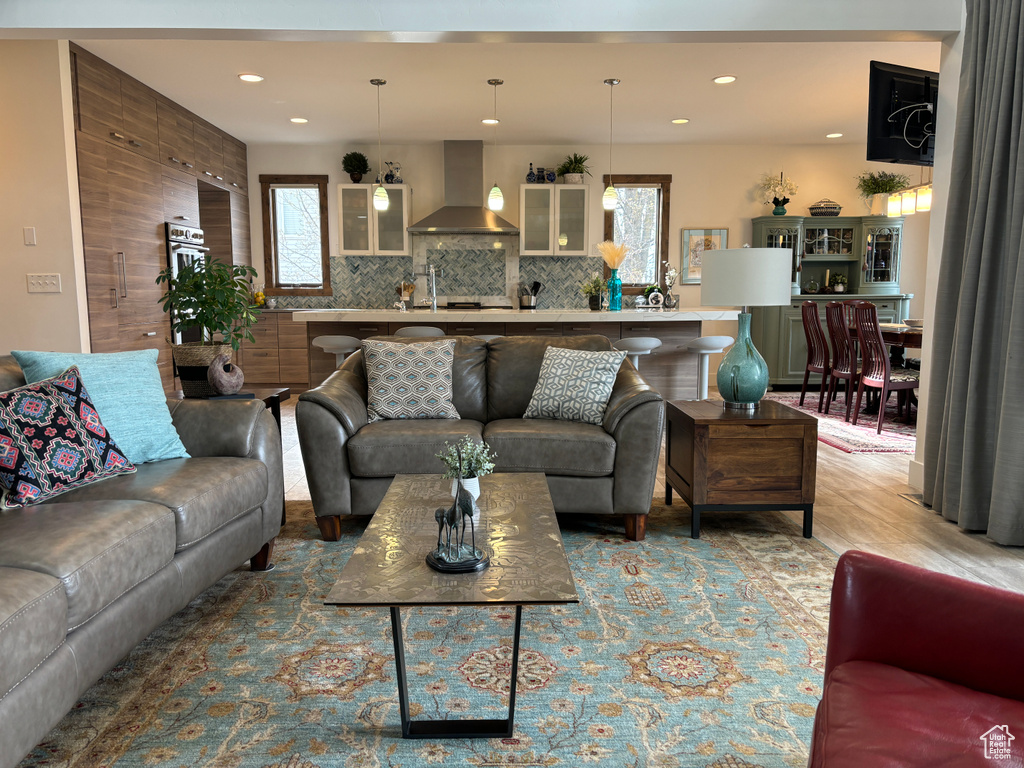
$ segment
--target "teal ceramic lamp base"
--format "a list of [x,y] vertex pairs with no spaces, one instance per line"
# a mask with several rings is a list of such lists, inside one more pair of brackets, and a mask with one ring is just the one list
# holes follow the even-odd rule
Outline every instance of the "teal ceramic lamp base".
[[736,342],[724,358],[718,370],[717,377],[718,389],[727,409],[746,410],[754,410],[767,391],[768,383],[768,368],[766,362],[754,346],[750,334],[751,314],[742,312],[738,317],[738,334]]

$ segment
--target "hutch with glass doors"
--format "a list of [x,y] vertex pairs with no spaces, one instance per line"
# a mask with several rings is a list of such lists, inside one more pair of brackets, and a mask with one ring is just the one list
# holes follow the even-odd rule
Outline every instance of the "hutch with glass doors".
[[572,184],[521,184],[520,189],[520,254],[528,256],[535,255],[556,255],[573,256],[588,255],[588,234],[589,186]]
[[384,184],[390,200],[387,210],[379,211],[372,206],[372,195],[376,188],[376,184],[339,184],[337,189],[339,216],[339,236],[340,255],[407,255],[411,254],[408,228],[411,206],[412,189],[406,184]]
[[[824,303],[852,298],[870,301],[876,305],[880,323],[900,322],[908,316],[911,294],[900,294],[899,282],[903,219],[881,216],[837,217],[764,216],[753,219],[753,246],[758,247],[785,247],[793,252],[793,300],[789,306],[752,308],[751,332],[754,343],[768,364],[770,385],[801,385],[805,368],[807,351],[801,316],[801,304],[807,300],[817,301],[824,328]],[[823,292],[831,279],[838,274],[846,278],[845,292],[827,294]]]

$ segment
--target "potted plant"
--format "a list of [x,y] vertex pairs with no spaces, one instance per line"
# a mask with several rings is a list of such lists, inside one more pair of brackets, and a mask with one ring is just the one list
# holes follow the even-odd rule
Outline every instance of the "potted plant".
[[457,492],[458,477],[461,477],[463,486],[476,500],[480,495],[479,478],[493,472],[495,457],[486,444],[467,436],[453,446],[445,442],[443,451],[435,455],[445,464],[446,469],[443,478],[453,478],[452,489],[453,497]]
[[871,215],[886,215],[887,201],[887,196],[910,186],[910,179],[907,175],[885,171],[874,172],[866,171],[857,176],[857,187],[860,194],[869,204]]
[[786,215],[785,205],[790,202],[790,196],[794,196],[798,190],[798,186],[780,172],[778,180],[771,174],[763,173],[759,185],[759,193],[764,205],[774,205],[772,214],[777,215]]
[[848,280],[845,274],[839,273],[833,273],[829,279],[829,287],[832,288],[833,293],[845,293],[847,290]]
[[348,173],[353,183],[359,183],[363,175],[369,172],[370,168],[367,157],[361,152],[353,151],[347,153],[343,158],[342,163],[343,171]]
[[207,397],[216,393],[207,381],[207,371],[212,361],[219,355],[237,351],[243,339],[256,341],[249,329],[258,321],[260,310],[254,302],[249,281],[258,274],[252,266],[227,264],[213,259],[195,260],[181,268],[176,276],[167,268],[159,273],[156,283],[167,283],[167,289],[160,301],[165,312],[170,312],[172,331],[180,332],[199,327],[202,331],[202,340],[172,345],[172,353],[186,397]]
[[582,283],[580,287],[580,292],[587,297],[590,309],[598,312],[601,308],[601,298],[605,286],[604,281],[601,275],[598,271],[594,271],[589,278]]
[[559,166],[556,171],[557,175],[563,177],[564,183],[569,184],[584,184],[584,175],[591,175],[587,164],[590,156],[574,153],[567,156]]

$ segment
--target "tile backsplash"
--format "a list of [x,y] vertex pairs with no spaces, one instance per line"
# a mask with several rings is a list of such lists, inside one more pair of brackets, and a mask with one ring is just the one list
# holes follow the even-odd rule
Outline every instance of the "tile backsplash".
[[433,264],[438,272],[437,281],[438,301],[478,301],[487,306],[518,305],[517,288],[520,281],[530,284],[536,280],[544,286],[537,302],[540,309],[587,308],[587,299],[579,293],[579,285],[594,271],[602,270],[601,258],[582,256],[518,256],[518,237],[498,238],[480,235],[414,236],[412,256],[334,256],[330,258],[333,296],[278,297],[278,307],[309,309],[345,308],[379,309],[391,307],[398,298],[394,288],[404,279],[414,279],[417,287],[413,298],[418,302],[429,295],[426,276],[427,265]]

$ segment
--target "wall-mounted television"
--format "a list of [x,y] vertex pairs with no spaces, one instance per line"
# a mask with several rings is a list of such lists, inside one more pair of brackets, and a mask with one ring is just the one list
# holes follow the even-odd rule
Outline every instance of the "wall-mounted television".
[[934,135],[939,73],[875,61],[870,61],[867,139],[867,160],[872,161],[929,166],[934,162]]

